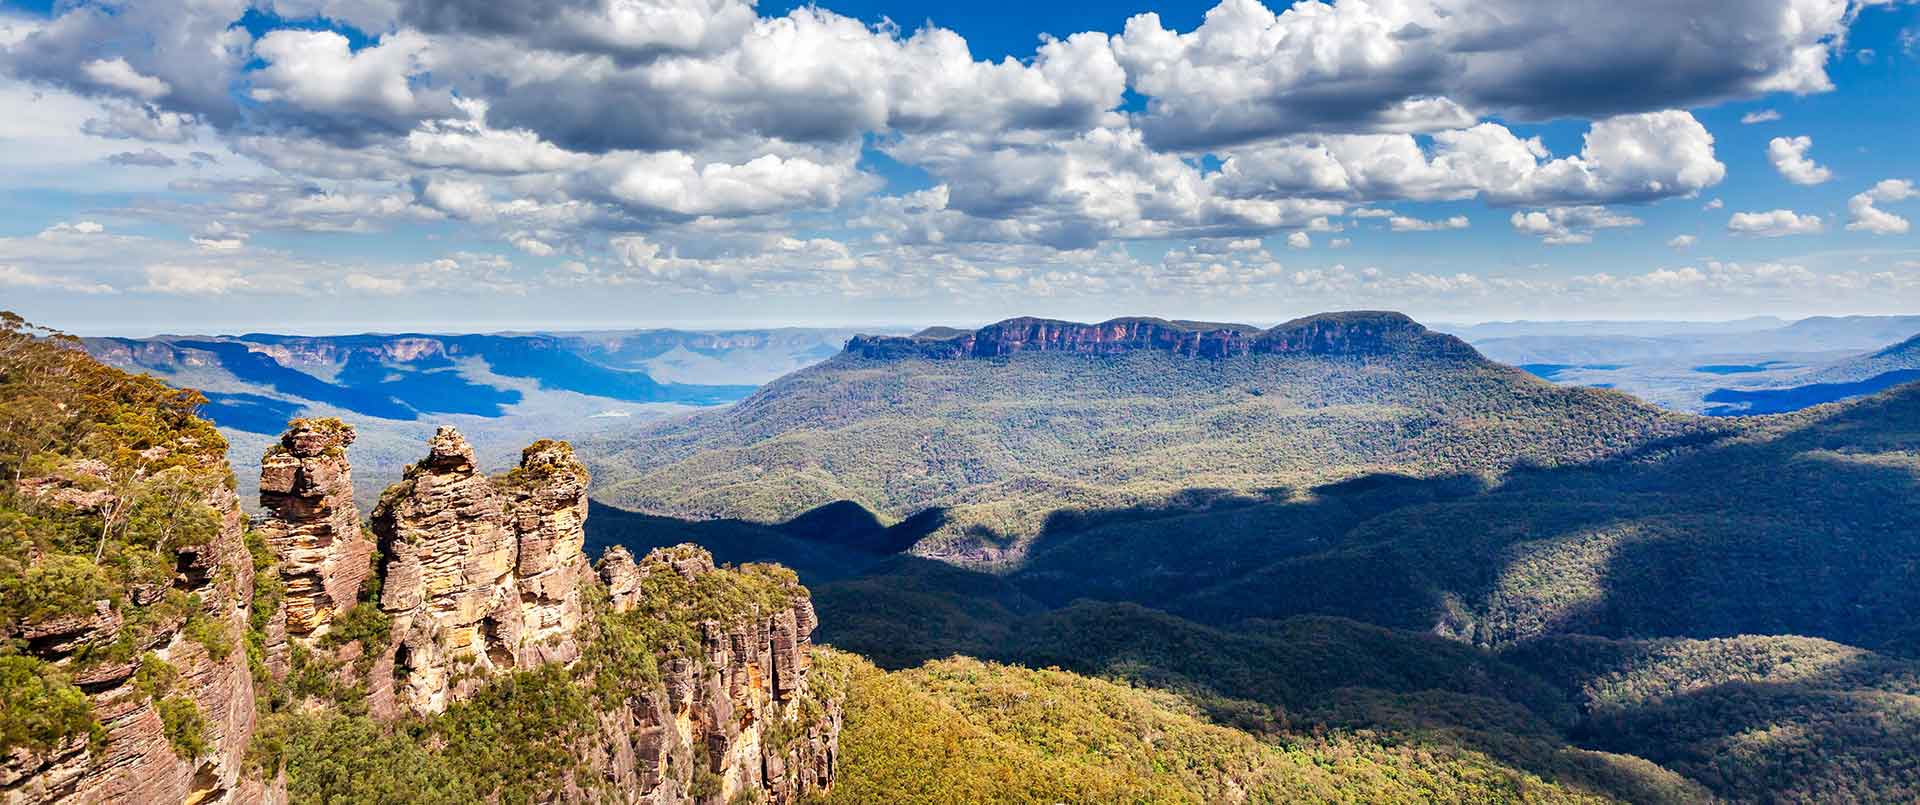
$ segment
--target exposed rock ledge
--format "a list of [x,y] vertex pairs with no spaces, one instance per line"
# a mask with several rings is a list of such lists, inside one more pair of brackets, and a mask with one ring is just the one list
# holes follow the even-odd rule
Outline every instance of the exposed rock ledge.
[[939,359],[1000,357],[1020,352],[1058,352],[1104,355],[1151,349],[1191,357],[1218,358],[1252,354],[1302,354],[1336,356],[1372,356],[1394,354],[1414,354],[1431,357],[1477,358],[1479,354],[1459,338],[1431,331],[1400,313],[1367,311],[1320,314],[1290,321],[1266,330],[1243,324],[1178,321],[1133,317],[1092,324],[1026,317],[1010,319],[971,332],[937,327],[909,337],[859,335],[848,341],[846,353],[872,359],[915,357]]

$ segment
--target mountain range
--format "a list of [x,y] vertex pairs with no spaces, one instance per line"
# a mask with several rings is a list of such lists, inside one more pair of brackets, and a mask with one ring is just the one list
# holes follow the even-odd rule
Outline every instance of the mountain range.
[[1909,764],[1919,723],[1920,591],[1911,558],[1920,548],[1920,384],[1772,417],[1700,417],[1666,411],[1612,391],[1555,386],[1392,313],[1316,316],[1270,328],[1132,319],[1089,325],[1023,318],[976,330],[934,329],[910,337],[856,338],[841,355],[777,381],[737,405],[587,442],[606,502],[642,513],[601,519],[589,540],[643,547],[708,527],[723,558],[807,562],[826,642],[899,670],[958,654],[1178,691],[1212,720],[1258,735],[1294,735],[1300,724],[1376,730],[1483,756],[1566,788],[1634,801],[1907,799],[1920,791]]
[[[295,801],[415,798],[585,801],[597,790],[701,802],[1342,801],[1912,801],[1920,792],[1920,463],[1920,383],[1778,414],[1702,417],[1611,390],[1552,382],[1394,312],[1315,315],[1269,327],[1137,317],[1089,324],[1036,318],[865,336],[726,405],[693,405],[720,386],[655,380],[621,339],[542,335],[186,338],[85,344],[118,362],[147,360],[174,380],[245,378],[251,393],[372,424],[304,417],[241,465],[189,395],[91,363],[10,321],[0,348],[0,492],[0,690],[9,725],[4,784],[34,801],[115,789],[214,801],[285,795]],[[381,417],[346,408],[484,423],[540,394],[618,401],[602,394],[682,396],[672,416],[617,418],[568,444],[539,439],[496,476],[460,432],[440,427],[394,484],[353,482],[362,462],[388,467]],[[1911,342],[1832,362],[1813,382],[1900,372]],[[234,488],[266,510],[247,527]],[[257,493],[232,480],[258,461]]]

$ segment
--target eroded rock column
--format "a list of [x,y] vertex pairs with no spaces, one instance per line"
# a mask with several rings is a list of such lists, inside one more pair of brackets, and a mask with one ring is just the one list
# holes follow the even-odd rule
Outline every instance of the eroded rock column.
[[311,640],[324,635],[336,614],[353,605],[368,574],[373,543],[363,536],[346,451],[356,436],[353,427],[334,419],[302,419],[292,421],[280,440],[262,459],[260,501],[268,515],[257,527],[280,562],[280,574],[285,586],[286,632],[293,637]]

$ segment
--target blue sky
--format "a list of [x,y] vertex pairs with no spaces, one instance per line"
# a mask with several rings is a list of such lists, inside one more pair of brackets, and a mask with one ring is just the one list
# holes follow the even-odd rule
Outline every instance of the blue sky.
[[1295,4],[966,3],[743,3],[738,0],[569,0],[559,3],[445,0],[148,0],[0,4],[0,306],[82,333],[973,323],[1026,313],[1088,319],[1134,314],[1271,322],[1318,310],[1383,307],[1450,321],[1514,318],[1700,318],[1920,311],[1919,159],[1907,145],[1920,120],[1920,5],[1838,0],[1627,1],[1608,4],[1443,0]]

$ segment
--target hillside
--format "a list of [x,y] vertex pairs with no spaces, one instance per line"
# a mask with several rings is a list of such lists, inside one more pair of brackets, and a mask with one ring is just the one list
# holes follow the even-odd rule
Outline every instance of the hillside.
[[1464,343],[1387,312],[1314,316],[1270,329],[1132,318],[1093,325],[1018,318],[976,331],[854,339],[841,355],[770,384],[735,406],[652,427],[592,438],[586,451],[603,477],[622,479],[596,492],[602,501],[651,514],[780,523],[831,501],[852,500],[892,523],[932,509],[944,520],[914,552],[983,566],[1016,564],[1054,519],[1078,512],[1201,508],[1245,500],[1283,500],[1327,482],[1387,471],[1418,477],[1501,472],[1519,462],[1552,465],[1592,461],[1709,427],[1608,392],[1558,387],[1482,358]]

